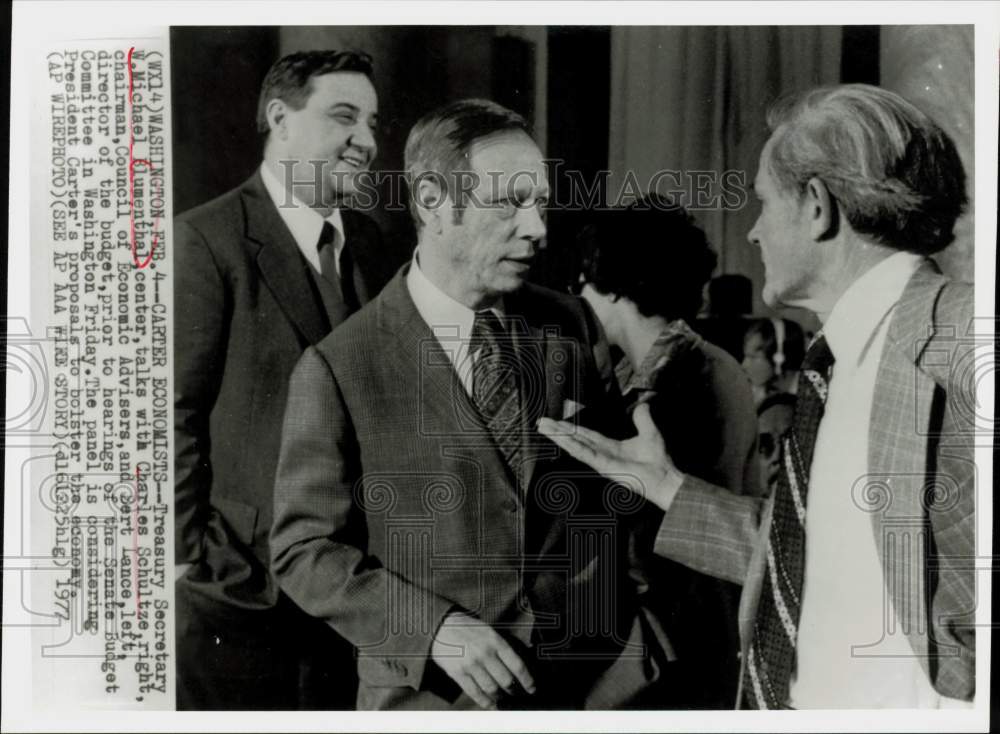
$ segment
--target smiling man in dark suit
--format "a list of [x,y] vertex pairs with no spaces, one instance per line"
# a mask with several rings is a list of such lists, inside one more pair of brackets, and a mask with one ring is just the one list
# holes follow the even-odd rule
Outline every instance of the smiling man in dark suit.
[[291,379],[275,493],[275,517],[271,537],[274,570],[288,596],[357,645],[360,709],[601,708],[636,705],[659,670],[649,621],[637,611],[635,584],[628,575],[628,515],[639,507],[622,502],[619,489],[548,446],[533,429],[538,416],[585,415],[607,429],[620,410],[594,316],[582,300],[528,284],[524,278],[546,232],[543,215],[549,191],[542,155],[519,115],[489,101],[468,100],[448,105],[418,121],[406,144],[407,175],[419,229],[417,254],[372,303],[304,354]]
[[302,613],[281,593],[270,571],[268,543],[274,478],[288,378],[301,353],[379,291],[398,264],[385,255],[377,225],[367,217],[343,207],[376,154],[377,102],[370,57],[350,52],[314,51],[290,54],[275,63],[261,85],[257,127],[266,137],[263,165],[238,188],[179,217],[175,224],[175,323],[176,537],[178,628],[178,708],[199,709],[335,707],[353,704],[353,665],[347,644]]

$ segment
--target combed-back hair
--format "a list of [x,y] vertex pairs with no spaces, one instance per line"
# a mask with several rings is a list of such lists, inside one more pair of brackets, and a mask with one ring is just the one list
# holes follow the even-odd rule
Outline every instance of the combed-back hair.
[[887,246],[929,256],[952,243],[954,225],[967,204],[965,173],[954,142],[932,119],[898,94],[872,85],[852,84],[817,88],[782,99],[769,110],[767,121],[773,135],[768,167],[782,189],[801,193],[814,176],[824,183],[853,229]]
[[312,92],[311,79],[333,72],[354,72],[363,74],[372,81],[373,75],[372,57],[359,51],[311,50],[292,53],[281,58],[272,65],[262,82],[257,111],[257,128],[260,133],[266,134],[270,131],[266,113],[267,104],[273,99],[280,99],[296,111],[303,108]]
[[417,185],[424,177],[430,177],[441,186],[444,194],[450,195],[456,207],[456,216],[460,217],[465,202],[463,198],[469,187],[460,180],[463,173],[471,174],[470,149],[476,141],[499,133],[519,131],[531,135],[531,126],[521,115],[494,102],[483,99],[464,99],[446,105],[427,114],[416,123],[408,135],[404,153],[406,178],[410,193],[410,210],[418,230],[422,225],[415,198]]

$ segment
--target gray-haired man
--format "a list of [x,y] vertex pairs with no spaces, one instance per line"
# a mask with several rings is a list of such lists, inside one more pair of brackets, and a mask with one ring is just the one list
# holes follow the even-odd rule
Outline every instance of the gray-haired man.
[[823,329],[806,354],[791,435],[785,440],[778,489],[766,501],[734,496],[677,471],[645,412],[636,415],[639,436],[623,443],[543,420],[539,429],[561,446],[603,473],[637,477],[633,486],[666,511],[654,550],[695,569],[744,584],[740,614],[743,664],[741,704],[761,708],[904,708],[966,705],[975,694],[975,587],[973,573],[976,489],[972,445],[973,372],[955,369],[972,346],[966,337],[972,318],[972,287],[943,277],[929,257],[952,243],[954,224],[966,203],[965,175],[953,142],[929,118],[896,94],[867,85],[847,85],[807,91],[771,111],[772,135],[764,147],[754,187],[763,210],[748,239],[762,251],[766,274],[764,301],[810,309],[823,321]]

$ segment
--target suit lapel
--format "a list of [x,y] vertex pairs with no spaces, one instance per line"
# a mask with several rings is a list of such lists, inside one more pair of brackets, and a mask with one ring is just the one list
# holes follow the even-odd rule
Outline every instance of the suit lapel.
[[893,313],[877,374],[869,433],[869,474],[887,493],[887,504],[881,511],[872,513],[873,530],[888,590],[915,652],[924,665],[927,661],[927,609],[921,600],[925,599],[927,533],[925,503],[928,440],[935,389],[934,380],[917,366],[934,332],[934,314],[938,294],[946,281],[929,261],[913,275]]
[[[892,315],[877,373],[871,422],[869,428],[869,472],[894,476],[900,470],[922,475],[926,467],[926,445],[934,380],[917,366],[935,331],[935,309],[938,296],[946,281],[928,261],[911,277]],[[913,510],[919,507],[919,498],[914,498]]]
[[932,336],[936,325],[934,317],[939,293],[947,281],[933,261],[927,259],[910,278],[895,308],[887,335],[887,341],[910,358],[913,364],[917,363]]
[[256,253],[256,261],[264,281],[291,322],[309,343],[315,344],[322,340],[330,330],[330,323],[314,297],[305,263],[295,242],[266,191],[258,171],[243,187],[241,193],[246,219],[246,238]]
[[[420,410],[427,410],[448,431],[461,436],[464,440],[489,441],[498,464],[505,468],[507,464],[474,403],[464,388],[448,355],[417,311],[406,287],[407,264],[377,297],[378,319],[381,329],[392,334],[398,348],[388,350],[398,373],[420,382]],[[578,382],[572,372],[579,363],[580,355],[569,354],[557,344],[553,350],[552,336],[546,334],[529,312],[518,293],[505,300],[513,341],[521,366],[522,407],[521,411],[522,463],[518,471],[522,487],[529,487],[539,460],[558,455],[552,443],[538,434],[535,426],[542,415],[560,419],[564,395]],[[422,416],[420,430],[428,429]]]
[[[450,433],[464,439],[470,436],[489,437],[489,432],[458,376],[450,358],[417,310],[408,292],[406,277],[410,267],[407,263],[377,297],[378,322],[381,329],[391,334],[397,348],[387,350],[399,374],[417,383],[419,391],[419,411],[429,411],[421,416],[419,430],[432,429],[431,433]],[[430,413],[437,418],[437,427],[429,426]]]

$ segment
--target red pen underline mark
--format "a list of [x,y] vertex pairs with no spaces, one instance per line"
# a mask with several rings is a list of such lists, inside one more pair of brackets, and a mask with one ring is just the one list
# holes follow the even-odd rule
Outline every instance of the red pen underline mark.
[[139,554],[138,539],[139,509],[139,492],[140,470],[137,465],[135,472],[134,498],[133,509],[133,550],[134,554],[133,571],[133,587],[135,591],[136,610],[137,618],[142,616],[139,584],[138,579]]
[[[135,228],[134,193],[136,166],[145,166],[151,175],[155,169],[148,159],[135,159],[134,155],[133,102],[133,93],[134,85],[133,78],[132,59],[135,48],[131,47],[128,52],[127,58],[128,76],[128,112],[129,134],[129,199],[131,250],[133,262],[138,269],[142,269],[148,266],[152,260],[154,252],[159,240],[157,232],[160,216],[154,217],[153,236],[149,252],[145,258],[140,262],[138,254]],[[162,190],[158,194],[162,198]]]

